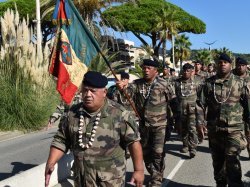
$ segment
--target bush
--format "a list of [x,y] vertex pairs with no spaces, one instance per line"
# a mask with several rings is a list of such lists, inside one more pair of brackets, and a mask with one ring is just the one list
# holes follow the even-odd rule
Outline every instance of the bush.
[[11,10],[7,10],[1,18],[1,32],[2,40],[0,54],[0,106],[1,110],[0,115],[0,130],[14,130],[31,131],[39,129],[47,124],[48,118],[54,111],[59,100],[57,92],[55,90],[55,85],[48,72],[49,52],[48,46],[46,43],[42,55],[38,58],[37,51],[37,46],[33,42],[34,35],[32,30],[28,26],[28,21],[25,20],[19,21],[19,16],[18,12],[15,13]]
[[1,110],[0,121],[0,129],[5,131],[10,130],[15,130],[30,131],[37,130],[46,125],[49,117],[54,111],[58,102],[59,104],[58,96],[55,90],[53,83],[49,83],[52,85],[46,89],[37,86],[34,90],[34,83],[27,79],[22,79],[22,83],[18,87],[14,80],[9,81],[0,76],[0,82],[1,80],[0,88],[1,92],[0,97],[0,106]]

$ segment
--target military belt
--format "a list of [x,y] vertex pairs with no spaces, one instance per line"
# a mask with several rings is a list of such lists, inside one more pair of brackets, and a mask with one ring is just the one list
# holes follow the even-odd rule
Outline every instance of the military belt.
[[216,126],[216,132],[228,132],[228,128],[226,127],[220,127]]

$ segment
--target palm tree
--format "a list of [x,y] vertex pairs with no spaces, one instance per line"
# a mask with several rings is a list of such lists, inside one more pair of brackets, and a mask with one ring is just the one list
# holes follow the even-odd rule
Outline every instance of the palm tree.
[[211,62],[212,58],[211,59],[210,51],[206,49],[204,49],[199,51],[198,51],[195,57],[195,59],[200,61],[204,63],[206,65],[207,65]]
[[191,53],[191,52],[190,48],[192,44],[189,40],[189,37],[184,34],[180,35],[179,34],[176,38],[175,43],[175,47],[176,55],[172,55],[172,58],[175,58],[177,63],[180,59],[180,68],[182,68],[182,66],[183,60],[184,60],[188,59]]
[[[172,49],[173,47],[173,37],[171,36],[174,36],[178,34],[178,30],[176,29],[180,26],[180,22],[177,20],[177,16],[175,11],[170,11],[169,8],[168,6],[166,9],[161,9],[159,13],[159,17],[157,19],[158,25],[157,23],[156,29],[161,29],[160,36],[162,42],[163,54],[163,66],[165,66],[166,50],[166,41],[169,40],[167,39],[172,40]],[[172,53],[174,53],[174,49],[173,48]]]

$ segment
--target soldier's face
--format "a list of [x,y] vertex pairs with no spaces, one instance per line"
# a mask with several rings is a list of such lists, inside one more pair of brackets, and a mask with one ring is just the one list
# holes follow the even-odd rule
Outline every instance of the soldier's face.
[[170,73],[168,68],[164,68],[163,71],[163,75],[169,75],[169,73]]
[[196,71],[200,71],[202,66],[200,63],[195,63],[195,69]]
[[236,65],[236,69],[237,71],[240,75],[245,74],[245,73],[247,70],[247,65],[243,64],[241,64],[237,63]]
[[187,69],[183,71],[183,78],[186,79],[190,79],[192,75],[193,70],[191,69]]
[[213,66],[208,66],[208,71],[209,73],[213,72]]
[[105,88],[95,88],[83,85],[82,88],[82,94],[83,104],[86,110],[91,111],[89,112],[94,112],[98,110],[104,103],[106,97],[107,91],[107,89]]
[[157,68],[156,68],[152,66],[145,66],[144,64],[143,69],[143,71],[144,79],[149,82],[153,81],[155,77],[156,77],[158,73]]
[[220,60],[218,63],[218,72],[224,74],[228,74],[231,70],[231,63],[228,62],[223,60]]

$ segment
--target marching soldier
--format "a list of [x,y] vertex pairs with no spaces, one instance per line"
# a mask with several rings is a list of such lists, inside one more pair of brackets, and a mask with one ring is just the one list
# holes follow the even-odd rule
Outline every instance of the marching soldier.
[[60,122],[59,129],[54,138],[51,145],[50,151],[45,170],[45,186],[48,186],[51,175],[57,162],[69,148],[73,153],[75,166],[74,179],[76,187],[103,186],[116,187],[125,185],[125,153],[124,148],[129,147],[134,167],[134,172],[130,182],[136,186],[141,187],[143,183],[144,177],[143,158],[139,135],[137,126],[134,120],[133,114],[120,105],[106,98],[107,91],[105,87],[108,81],[106,77],[97,72],[90,71],[85,74],[82,84],[82,98],[83,102],[71,107],[68,113]]
[[[238,57],[236,60],[236,67],[233,71],[234,74],[241,77],[242,78],[246,81],[246,84],[249,84],[250,82],[250,78],[249,73],[247,67],[248,63],[245,59]],[[249,160],[250,158],[250,128],[248,123],[245,123],[245,134],[247,141],[248,144],[247,147],[248,152],[249,156]]]
[[[131,85],[133,89],[134,94],[133,98],[136,106],[137,111],[139,111],[141,121],[139,126],[143,151],[143,156],[145,164],[147,170],[150,174],[151,178],[149,184],[150,187],[160,187],[163,179],[163,173],[165,168],[165,164],[164,160],[165,156],[164,148],[165,142],[165,132],[167,120],[167,103],[169,102],[172,109],[172,106],[178,106],[175,94],[173,88],[163,79],[158,76],[158,71],[159,63],[153,60],[147,59],[143,59],[143,78],[135,80]],[[117,85],[122,89],[122,82],[117,82]],[[176,111],[173,111],[175,115]]]
[[192,76],[193,66],[187,62],[184,66],[183,64],[182,73],[183,74],[180,78],[176,80],[175,85],[175,91],[179,102],[181,107],[181,131],[182,137],[183,147],[180,151],[183,153],[187,153],[189,151],[190,155],[190,159],[191,158],[195,157],[198,142],[198,138],[196,129],[196,125],[200,125],[204,123],[197,121],[198,117],[196,116],[200,114],[197,111],[196,103],[197,99],[197,94],[201,87],[200,81],[201,83],[200,77],[196,76]]
[[249,123],[250,116],[249,113],[249,104],[250,102],[247,88],[239,77],[234,75],[231,71],[232,62],[229,56],[225,54],[221,54],[218,63],[217,75],[211,77],[206,80],[200,99],[200,105],[207,109],[207,121],[209,145],[211,151],[214,171],[214,178],[218,187],[226,187],[227,185],[230,187],[243,187],[241,166],[239,158],[242,149],[246,148],[246,140],[243,134],[244,127],[243,114],[244,114],[246,122]]
[[198,60],[196,61],[194,61],[195,71],[195,75],[197,76],[201,76],[203,80],[204,79],[207,77],[207,73],[204,71],[202,71],[203,62],[202,62]]

